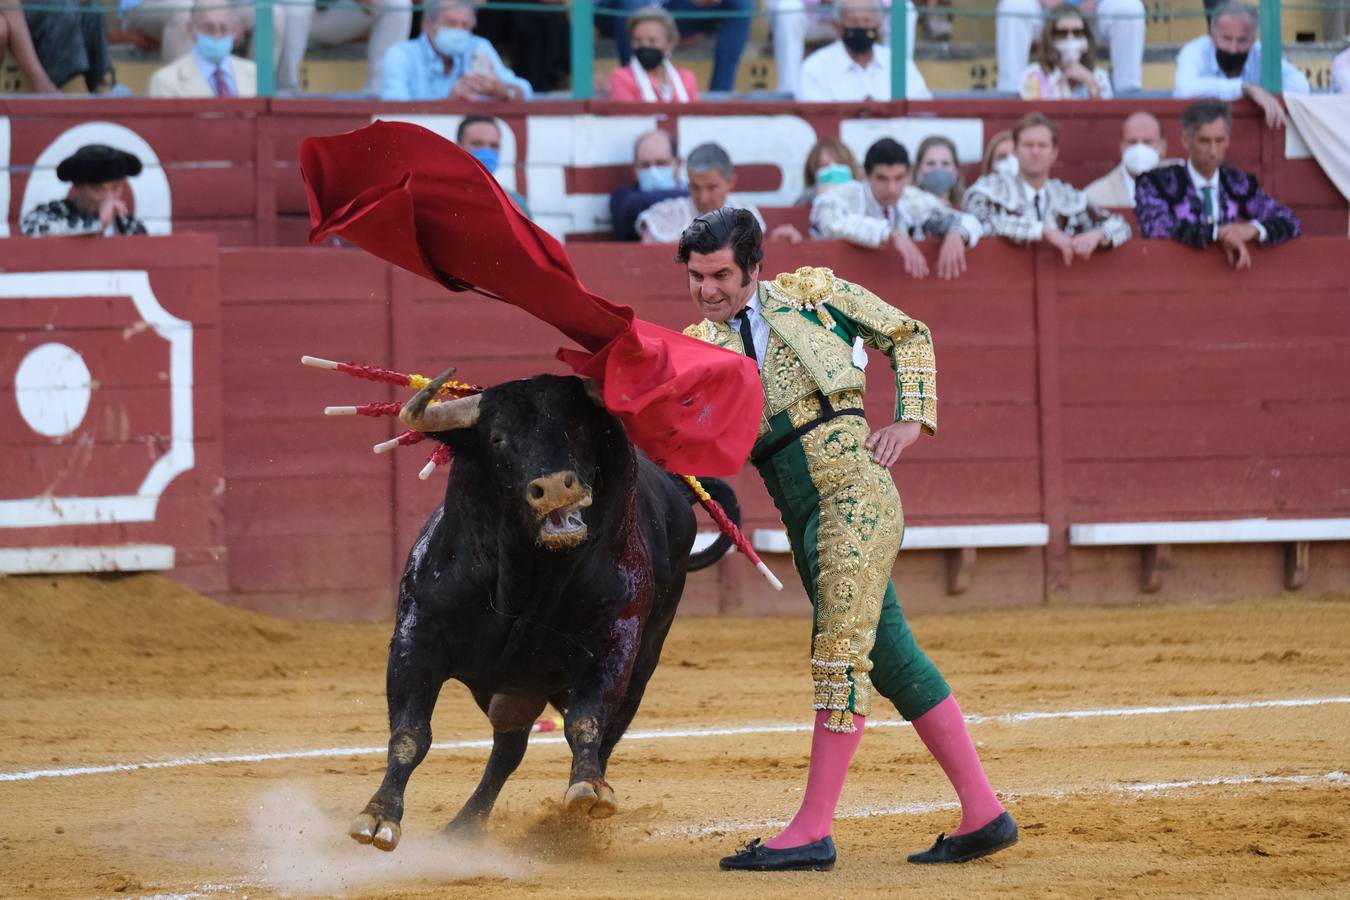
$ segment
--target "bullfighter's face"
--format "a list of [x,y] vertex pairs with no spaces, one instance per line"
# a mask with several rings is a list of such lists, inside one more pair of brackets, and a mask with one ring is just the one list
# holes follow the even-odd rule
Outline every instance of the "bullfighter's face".
[[707,254],[691,252],[687,266],[690,295],[705,318],[717,322],[727,322],[744,308],[754,290],[762,265],[758,263],[751,273],[746,273],[735,261],[733,249],[729,246]]
[[1221,119],[1199,125],[1191,133],[1183,133],[1183,142],[1187,150],[1189,159],[1196,170],[1205,178],[1209,178],[1224,161],[1229,141],[1229,130],[1227,124]]

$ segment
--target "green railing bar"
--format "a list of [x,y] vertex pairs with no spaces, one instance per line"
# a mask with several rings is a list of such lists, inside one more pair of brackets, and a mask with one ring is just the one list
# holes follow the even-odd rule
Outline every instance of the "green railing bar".
[[594,16],[595,12],[593,0],[573,0],[571,7],[572,13],[570,21],[572,97],[577,100],[589,100],[593,93],[594,47]]
[[907,99],[907,29],[908,3],[903,0],[893,0],[889,11],[891,40],[890,54],[891,72],[891,97],[894,101]]
[[273,97],[276,92],[276,62],[274,57],[275,43],[275,30],[272,12],[274,0],[258,0],[255,14],[254,47],[257,64],[257,96],[267,98]]
[[1262,88],[1273,94],[1282,94],[1282,27],[1280,9],[1280,0],[1263,0],[1260,4],[1260,35],[1262,47],[1260,79]]

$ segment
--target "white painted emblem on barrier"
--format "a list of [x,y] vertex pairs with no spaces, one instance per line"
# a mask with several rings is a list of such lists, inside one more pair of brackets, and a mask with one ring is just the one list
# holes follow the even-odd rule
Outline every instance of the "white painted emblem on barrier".
[[916,117],[885,119],[854,119],[842,121],[840,128],[840,139],[854,154],[861,163],[868,148],[877,140],[888,137],[902,144],[909,152],[912,165],[920,143],[929,136],[945,136],[956,145],[959,162],[963,164],[979,163],[983,156],[983,120],[974,119]]
[[139,134],[119,124],[103,121],[81,123],[65,131],[43,150],[36,160],[24,191],[20,215],[40,205],[65,197],[71,188],[57,178],[56,170],[60,163],[86,144],[103,144],[136,155],[143,165],[142,174],[128,179],[135,201],[135,216],[144,223],[149,234],[166,235],[172,232],[172,201],[167,177],[155,151]]
[[758,206],[784,207],[793,205],[804,188],[804,165],[810,150],[817,140],[815,129],[805,120],[797,116],[781,115],[755,115],[751,116],[681,116],[677,125],[681,157],[687,159],[689,152],[702,143],[714,142],[724,147],[736,167],[756,164],[777,167],[781,173],[781,182],[777,190],[752,192],[736,191],[735,196]]
[[91,376],[83,358],[73,349],[61,343],[46,343],[35,348],[26,355],[18,367],[14,380],[17,404],[24,421],[36,432],[48,437],[59,438],[74,432],[83,421],[89,405],[91,393]]
[[175,317],[162,307],[151,288],[147,271],[59,271],[23,273],[0,273],[0,302],[7,298],[70,298],[75,300],[130,297],[140,318],[170,344],[169,384],[171,423],[169,451],[154,461],[134,495],[90,497],[40,497],[0,500],[0,527],[14,528],[154,521],[159,498],[175,477],[194,466],[192,323]]

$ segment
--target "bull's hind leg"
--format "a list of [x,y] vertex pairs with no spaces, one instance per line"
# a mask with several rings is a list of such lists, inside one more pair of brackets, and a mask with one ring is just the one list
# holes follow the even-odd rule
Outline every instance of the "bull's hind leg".
[[428,641],[420,641],[414,632],[399,627],[391,647],[387,676],[387,694],[391,733],[384,779],[366,807],[354,820],[349,830],[350,837],[363,844],[373,844],[381,850],[392,851],[399,844],[406,786],[414,769],[424,758],[432,742],[431,718],[446,672],[441,652]]
[[471,835],[479,832],[489,816],[504,785],[517,768],[525,755],[533,723],[545,707],[546,700],[495,694],[486,704],[476,695],[494,727],[493,746],[480,782],[464,806],[445,829],[445,833],[455,835]]

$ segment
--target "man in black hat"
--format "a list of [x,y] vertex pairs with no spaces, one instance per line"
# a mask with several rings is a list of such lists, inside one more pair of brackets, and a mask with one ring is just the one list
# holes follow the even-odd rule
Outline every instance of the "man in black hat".
[[125,200],[128,177],[139,175],[143,165],[135,155],[104,145],[86,145],[60,163],[57,169],[58,180],[72,184],[68,197],[41,205],[24,215],[21,222],[22,235],[32,237],[99,235],[142,235],[147,233],[144,224],[129,213]]

